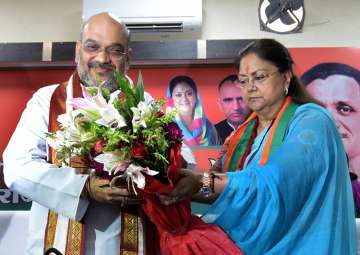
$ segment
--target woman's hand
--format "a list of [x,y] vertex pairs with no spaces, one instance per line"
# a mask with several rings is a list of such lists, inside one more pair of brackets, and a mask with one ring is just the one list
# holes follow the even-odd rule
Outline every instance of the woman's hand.
[[201,173],[196,173],[193,171],[186,169],[181,169],[180,172],[180,178],[176,184],[172,192],[165,196],[166,195],[158,195],[159,198],[162,203],[166,205],[170,205],[178,202],[182,200],[187,198],[191,198],[194,194],[198,192],[201,187],[201,183],[202,175]]

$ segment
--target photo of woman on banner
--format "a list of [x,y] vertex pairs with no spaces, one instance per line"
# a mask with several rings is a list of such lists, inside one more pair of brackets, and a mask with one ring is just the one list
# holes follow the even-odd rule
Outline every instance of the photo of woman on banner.
[[183,135],[184,143],[190,146],[206,146],[219,145],[220,143],[217,132],[214,126],[206,117],[197,87],[193,79],[188,76],[180,75],[172,78],[167,89],[167,110],[177,109],[178,113],[174,119],[182,131]]
[[358,218],[360,215],[360,130],[360,70],[346,64],[340,63],[321,63],[312,67],[303,74],[301,78],[309,92],[324,104],[327,109],[332,115],[335,121],[345,147],[349,162],[349,166],[355,203]]

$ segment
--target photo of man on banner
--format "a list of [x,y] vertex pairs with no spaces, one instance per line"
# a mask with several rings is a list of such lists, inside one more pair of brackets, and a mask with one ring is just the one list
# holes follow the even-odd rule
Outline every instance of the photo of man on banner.
[[307,90],[324,104],[327,110],[331,112],[343,141],[348,158],[353,191],[357,214],[358,218],[360,215],[360,147],[360,132],[359,134],[360,124],[360,70],[346,64],[340,63],[329,63],[325,62],[314,66],[305,72],[301,78],[306,86]]
[[241,123],[245,120],[249,112],[249,111],[242,97],[240,88],[237,83],[238,79],[236,74],[232,74],[227,76],[219,83],[218,88],[218,92],[219,96],[218,100],[218,104],[221,111],[224,115],[225,119],[214,125],[218,133],[222,144],[228,136],[239,127]]

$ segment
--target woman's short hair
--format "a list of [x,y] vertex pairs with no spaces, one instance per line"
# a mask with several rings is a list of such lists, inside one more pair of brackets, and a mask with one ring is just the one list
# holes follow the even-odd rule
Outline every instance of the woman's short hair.
[[317,79],[321,79],[323,80],[328,78],[329,76],[334,75],[341,75],[349,77],[354,78],[360,87],[360,70],[357,69],[349,65],[341,63],[331,62],[325,62],[316,65],[311,68],[304,73],[301,77],[301,79],[305,85],[307,85]]
[[197,87],[194,81],[191,77],[183,75],[173,77],[169,84],[170,97],[171,96],[172,96],[175,86],[181,83],[184,83],[188,85],[194,90],[195,94],[197,94]]

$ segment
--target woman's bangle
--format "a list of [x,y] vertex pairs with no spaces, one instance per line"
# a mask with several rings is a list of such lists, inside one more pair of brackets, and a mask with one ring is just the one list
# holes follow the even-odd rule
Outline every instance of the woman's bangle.
[[215,173],[211,173],[211,177],[210,175],[211,178],[210,187],[212,191],[212,193],[215,193],[215,180],[216,176]]
[[214,175],[215,177],[214,173],[211,173],[205,172],[202,174],[201,183],[201,187],[199,192],[204,196],[207,197],[211,195],[214,191]]

